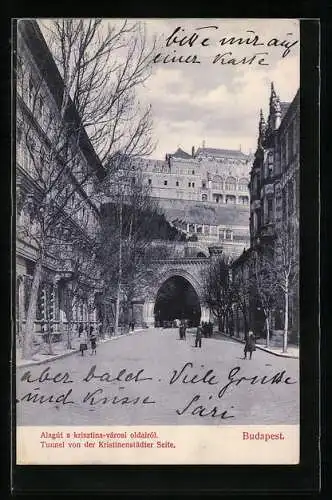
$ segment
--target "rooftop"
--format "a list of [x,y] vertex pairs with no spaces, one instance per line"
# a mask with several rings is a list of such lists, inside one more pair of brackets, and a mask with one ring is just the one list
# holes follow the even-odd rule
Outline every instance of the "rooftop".
[[176,152],[170,155],[172,157],[183,158],[187,159],[188,158],[192,158],[192,156],[188,153],[183,150],[179,147],[176,151]]
[[238,158],[247,159],[248,156],[243,153],[242,151],[238,150],[223,149],[217,148],[198,148],[196,155],[220,157],[229,158]]

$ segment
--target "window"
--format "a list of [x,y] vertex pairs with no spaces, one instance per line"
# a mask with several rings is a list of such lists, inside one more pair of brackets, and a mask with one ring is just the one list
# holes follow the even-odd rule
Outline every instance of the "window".
[[225,238],[226,236],[226,240],[231,240],[232,238],[232,231],[228,229],[226,231]]
[[176,181],[176,185],[178,188],[179,184],[179,181]]
[[132,177],[132,184],[135,184],[136,180],[135,177]]
[[167,180],[164,180],[164,185],[167,186],[168,182]]
[[193,181],[192,183],[192,187],[195,187],[195,183]]
[[232,191],[235,190],[236,185],[236,181],[235,178],[231,177],[228,177],[226,180],[225,189],[228,190]]
[[207,201],[207,195],[206,194],[202,194],[202,201]]
[[202,188],[206,188],[206,182],[202,182]]
[[150,179],[148,179],[148,184],[151,185],[152,184],[152,180]]
[[270,197],[267,201],[267,221],[270,222],[273,220],[273,199],[271,198]]
[[219,176],[217,175],[213,177],[213,188],[218,189],[218,190],[223,188],[222,183],[222,178]]
[[191,182],[189,182],[188,185],[188,187],[191,187]]
[[238,187],[239,191],[247,191],[248,187],[248,179],[244,178],[243,178],[239,180],[239,185]]
[[192,171],[192,175],[195,175],[195,171],[193,169]]

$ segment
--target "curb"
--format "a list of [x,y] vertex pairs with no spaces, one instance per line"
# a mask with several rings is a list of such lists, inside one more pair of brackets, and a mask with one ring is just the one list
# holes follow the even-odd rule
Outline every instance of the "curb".
[[[73,349],[73,350],[56,355],[46,359],[35,361],[28,361],[25,363],[20,364],[16,364],[16,369],[29,367],[34,366],[38,366],[44,364],[49,363],[53,361],[67,357],[80,352],[80,350],[78,349]],[[134,331],[136,332],[131,332],[109,338],[100,343],[102,344],[107,343],[107,342],[117,340],[123,337],[133,335],[138,332],[143,331],[143,329],[138,329]]]
[[[267,348],[256,344],[256,349],[257,349],[261,350],[278,357],[281,357],[293,359],[299,359],[299,356],[296,356],[287,354],[280,352],[281,353],[273,351]],[[226,338],[237,341],[238,342],[244,344],[244,341],[235,337],[231,337],[222,333],[219,332],[219,335],[221,335]]]

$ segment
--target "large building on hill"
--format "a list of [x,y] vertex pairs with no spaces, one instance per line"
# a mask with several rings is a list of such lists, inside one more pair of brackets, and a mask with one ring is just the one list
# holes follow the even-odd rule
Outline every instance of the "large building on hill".
[[140,159],[139,163],[145,182],[150,188],[151,196],[157,198],[169,222],[186,234],[187,239],[197,240],[205,247],[207,254],[209,245],[219,243],[223,248],[226,255],[239,256],[249,245],[249,211],[250,201],[248,185],[252,158],[239,150],[208,148],[204,146],[195,150],[194,146],[190,155],[179,147],[175,153],[165,155],[165,160]]

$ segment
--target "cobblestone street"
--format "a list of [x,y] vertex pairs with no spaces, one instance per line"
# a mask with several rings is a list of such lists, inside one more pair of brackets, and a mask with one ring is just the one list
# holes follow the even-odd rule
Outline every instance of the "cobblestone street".
[[230,339],[203,339],[201,350],[194,347],[194,337],[189,332],[186,341],[179,340],[177,331],[173,329],[157,329],[138,332],[133,335],[97,345],[97,355],[91,355],[89,350],[83,358],[79,353],[41,365],[17,368],[17,425],[133,425],[154,424],[158,425],[297,424],[299,420],[299,360],[280,357],[258,350],[253,353],[253,360],[243,360],[243,345]]

